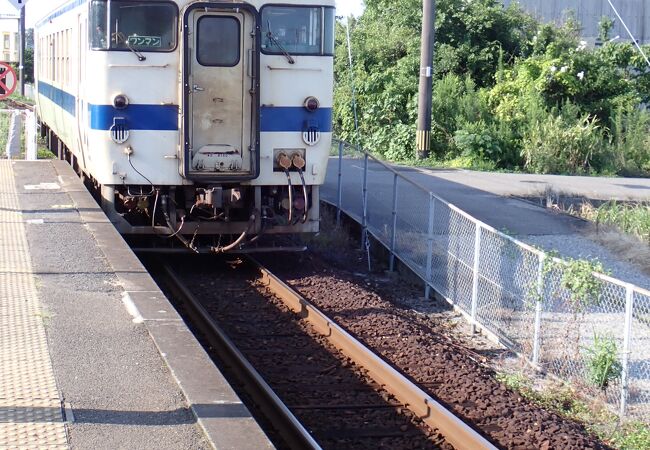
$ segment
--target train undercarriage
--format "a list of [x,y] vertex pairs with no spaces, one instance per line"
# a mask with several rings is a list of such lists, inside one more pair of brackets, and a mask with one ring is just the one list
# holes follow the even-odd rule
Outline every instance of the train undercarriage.
[[217,184],[174,186],[138,185],[102,185],[82,168],[76,155],[45,124],[41,124],[41,136],[46,140],[48,148],[60,159],[68,162],[84,182],[117,230],[129,241],[144,251],[161,251],[178,250],[199,253],[256,252],[284,250],[297,251],[305,248],[288,243],[286,239],[279,245],[266,237],[319,232],[319,187],[306,185],[260,186],[237,184]]

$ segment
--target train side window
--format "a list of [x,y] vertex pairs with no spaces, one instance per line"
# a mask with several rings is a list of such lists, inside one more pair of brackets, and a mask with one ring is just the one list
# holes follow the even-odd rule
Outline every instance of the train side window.
[[203,16],[198,20],[197,27],[197,59],[199,63],[204,66],[233,67],[239,65],[241,54],[240,23],[236,18],[228,16]]

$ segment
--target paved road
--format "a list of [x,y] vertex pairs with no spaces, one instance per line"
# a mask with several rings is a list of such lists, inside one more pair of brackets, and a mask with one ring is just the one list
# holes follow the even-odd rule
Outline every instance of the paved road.
[[546,189],[550,189],[554,192],[567,196],[584,197],[593,200],[607,200],[614,199],[619,200],[650,201],[650,178],[619,178],[575,176],[518,174],[479,172],[463,170],[447,170],[402,168],[399,170],[416,172],[442,180],[456,183],[504,196],[512,195],[519,196],[536,196],[544,193]]
[[[476,218],[525,242],[575,258],[597,258],[618,278],[650,289],[650,277],[637,267],[631,266],[627,256],[608,250],[589,238],[589,233],[596,228],[587,222],[543,208],[511,196],[528,196],[543,193],[547,186],[566,195],[602,200],[610,199],[650,201],[650,179],[642,179],[546,176],[518,174],[499,174],[452,170],[425,170],[406,167],[395,167],[400,173]],[[400,181],[398,191],[398,239],[417,240],[426,234],[428,219],[428,194],[407,183]],[[373,231],[386,234],[392,226],[393,175],[378,164],[370,162],[369,167],[368,184],[369,224]],[[342,167],[343,195],[343,208],[359,218],[362,213],[361,190],[363,178],[363,160],[344,158]],[[338,159],[330,159],[326,182],[322,189],[323,198],[335,203],[337,199]],[[441,229],[459,224],[443,223],[449,218],[437,216],[435,227]]]
[[[567,216],[553,214],[528,202],[513,198],[504,197],[504,195],[524,195],[524,189],[532,189],[530,181],[535,182],[535,186],[541,186],[531,178],[521,178],[516,189],[508,190],[505,178],[501,178],[504,174],[495,174],[498,178],[492,179],[486,174],[456,171],[425,171],[402,167],[395,167],[402,173],[445,200],[455,205],[480,220],[498,229],[519,235],[555,235],[572,234],[589,226],[584,222]],[[343,204],[353,211],[361,211],[361,189],[363,177],[363,160],[343,159]],[[378,208],[372,208],[373,204],[386,203],[384,209],[391,210],[393,175],[378,164],[371,161],[368,182],[369,204],[371,213]],[[409,216],[412,221],[426,223],[426,197],[413,187],[400,184],[399,193],[400,211]],[[327,199],[336,201],[336,194],[338,161],[334,158],[330,160],[323,196]],[[648,182],[648,192],[650,195],[650,182]],[[387,216],[381,219],[389,220]]]

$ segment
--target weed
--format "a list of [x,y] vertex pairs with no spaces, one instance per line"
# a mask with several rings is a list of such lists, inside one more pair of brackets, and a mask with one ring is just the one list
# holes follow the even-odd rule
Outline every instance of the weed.
[[505,385],[512,390],[521,393],[522,395],[532,389],[531,386],[530,380],[520,372],[515,373],[496,373],[496,379]]
[[602,290],[602,281],[594,276],[594,273],[605,273],[604,267],[598,260],[574,259],[569,259],[563,272],[561,284],[563,288],[567,289],[571,294],[571,300],[575,308],[579,310],[583,310],[590,306],[598,306],[601,301],[600,295]]
[[590,219],[598,223],[615,226],[619,228],[623,231],[634,235],[645,242],[650,243],[650,204],[642,204],[638,205],[626,204],[614,201],[612,201],[602,205],[598,208],[592,211]]
[[566,417],[573,418],[583,418],[589,416],[592,410],[589,405],[578,397],[574,389],[569,386],[564,384],[551,386],[543,390],[534,390],[532,381],[522,373],[518,372],[516,373],[497,373],[496,377],[498,381],[504,384],[513,391],[517,392],[525,398],[545,408],[556,412]]
[[621,450],[646,450],[650,448],[650,427],[643,423],[636,422],[625,424],[620,428],[611,436],[610,441],[615,447]]
[[584,424],[587,429],[595,434],[606,443],[620,450],[645,450],[650,449],[650,427],[646,424],[639,422],[634,422],[618,425],[616,416],[596,402],[586,400],[580,397],[576,390],[565,384],[548,386],[539,390],[534,389],[532,381],[522,373],[497,373],[496,379],[532,402],[571,420],[575,420]]
[[43,309],[41,311],[34,313],[34,316],[39,317],[43,321],[43,325],[47,328],[50,324],[53,318],[54,318],[54,314],[48,310]]
[[54,159],[58,157],[48,149],[40,147],[39,147],[37,151],[37,158],[40,159]]
[[622,367],[618,359],[618,348],[615,340],[612,336],[595,334],[593,345],[584,349],[586,355],[585,362],[586,360],[588,380],[594,385],[602,390],[606,389],[611,381],[620,377],[622,371]]
[[569,292],[570,296],[569,300],[574,313],[583,312],[590,307],[599,306],[601,302],[602,281],[594,275],[596,273],[607,274],[608,272],[599,260],[577,259],[568,258],[563,260],[557,259],[557,253],[549,253],[545,259],[543,270],[544,281],[548,280],[549,275],[556,272],[561,274],[560,284],[561,288],[565,289]]

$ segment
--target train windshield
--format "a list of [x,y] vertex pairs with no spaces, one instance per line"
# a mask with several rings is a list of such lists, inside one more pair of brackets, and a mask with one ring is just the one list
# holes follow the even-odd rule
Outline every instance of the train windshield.
[[143,1],[93,0],[91,4],[91,44],[93,49],[104,50],[131,50],[151,52],[162,51],[170,51],[176,48],[178,12],[176,4],[169,2]]
[[332,55],[334,50],[334,31],[335,9],[327,7],[280,6],[267,6],[262,8],[262,51],[267,54],[320,55]]

